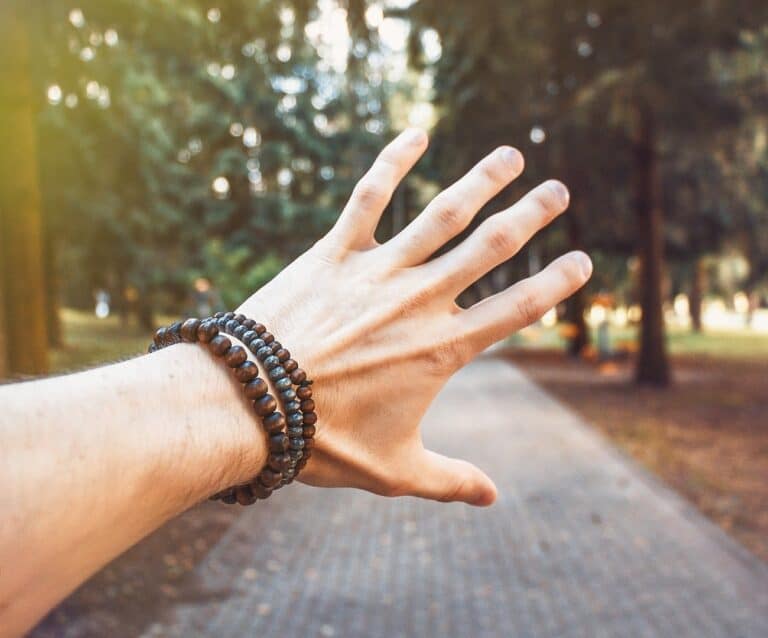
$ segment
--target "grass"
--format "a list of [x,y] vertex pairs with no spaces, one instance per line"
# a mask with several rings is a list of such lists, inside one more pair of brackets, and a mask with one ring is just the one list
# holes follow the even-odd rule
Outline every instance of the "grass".
[[[667,332],[667,341],[671,354],[701,355],[718,358],[759,360],[768,358],[768,334],[751,331],[709,331],[698,333],[679,328],[669,328]],[[536,325],[525,329],[512,336],[508,341],[509,345],[519,348],[548,349],[564,349],[565,343],[561,326],[547,327]],[[610,327],[610,341],[612,349],[623,349],[636,342],[637,330],[633,327],[618,328]],[[597,335],[595,330],[592,330],[592,343],[596,343]]]
[[51,368],[54,373],[74,371],[97,365],[120,360],[145,353],[153,335],[139,328],[134,322],[123,326],[117,316],[111,316],[105,319],[97,319],[92,313],[67,309],[62,312],[62,323],[64,339],[64,346],[53,350],[51,356]]

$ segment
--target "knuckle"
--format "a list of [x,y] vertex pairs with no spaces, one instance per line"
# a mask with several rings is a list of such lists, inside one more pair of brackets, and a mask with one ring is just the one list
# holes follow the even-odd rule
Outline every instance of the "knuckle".
[[389,193],[385,187],[378,183],[370,179],[365,178],[356,185],[353,194],[355,199],[362,208],[376,208],[385,206],[389,200]]
[[526,325],[532,324],[540,318],[544,313],[544,309],[542,309],[541,304],[535,294],[527,292],[519,297],[515,303],[515,309],[522,322]]
[[515,230],[501,223],[495,223],[489,231],[488,243],[492,251],[499,256],[510,256],[516,252],[521,244],[520,238]]
[[505,184],[509,181],[510,175],[510,170],[505,161],[501,158],[499,153],[495,153],[489,157],[478,165],[478,170],[481,176],[487,180],[495,184]]
[[442,228],[448,232],[453,233],[457,233],[464,229],[464,215],[460,208],[454,200],[446,198],[436,202],[436,211],[434,215],[437,221]]
[[464,340],[457,337],[453,337],[438,344],[429,349],[425,353],[429,368],[438,376],[444,376],[452,373],[465,365],[469,361],[468,351]]
[[564,210],[567,204],[567,192],[564,187],[559,182],[551,181],[540,186],[531,193],[531,197],[534,204],[543,211],[545,219],[550,219]]

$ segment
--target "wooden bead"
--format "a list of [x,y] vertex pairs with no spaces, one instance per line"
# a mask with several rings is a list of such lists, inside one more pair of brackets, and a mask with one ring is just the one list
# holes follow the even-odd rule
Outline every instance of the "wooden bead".
[[181,341],[181,331],[182,321],[175,321],[168,327],[167,332],[173,335],[173,342],[177,343]]
[[287,470],[291,462],[290,456],[284,453],[269,453],[267,463],[269,467],[277,472],[283,472]]
[[225,331],[229,334],[233,334],[235,329],[239,326],[239,323],[234,320],[235,319],[231,319],[226,322],[225,327]]
[[222,493],[221,500],[225,503],[229,504],[233,504],[237,502],[235,491],[234,489],[229,489]]
[[285,413],[288,414],[292,412],[296,412],[301,410],[300,403],[298,400],[295,399],[285,402],[283,406]]
[[[285,377],[285,371],[282,366],[278,366],[273,368],[268,371],[268,376],[271,380],[276,381]],[[286,379],[290,383],[290,379]]]
[[225,313],[226,312],[221,311],[217,311],[213,316],[213,318],[218,319],[223,317]]
[[296,450],[300,450],[304,448],[305,443],[303,438],[293,438],[289,439],[289,449]]
[[285,389],[279,393],[281,400],[284,402],[295,400],[297,396],[296,392],[292,389]]
[[274,355],[270,355],[263,359],[264,366],[267,370],[271,370],[273,368],[280,366],[280,362],[278,358]]
[[289,373],[290,373],[297,369],[298,368],[298,364],[295,360],[291,359],[287,359],[283,364],[284,369]]
[[209,343],[208,346],[211,352],[216,356],[222,356],[226,354],[232,346],[230,339],[223,335],[219,334],[212,339]]
[[288,427],[301,427],[303,423],[304,415],[300,412],[292,412],[287,415],[286,420]]
[[267,345],[260,338],[256,338],[252,339],[248,346],[252,353],[256,354],[256,353]]
[[230,320],[234,318],[235,314],[234,312],[230,311],[223,313],[222,317],[226,319],[226,320]]
[[233,332],[233,336],[234,336],[242,341],[243,337],[243,336],[247,331],[247,329],[242,325],[238,325]]
[[273,396],[269,394],[267,394],[253,402],[254,408],[256,412],[259,416],[267,416],[274,412],[277,407],[277,402]]
[[233,344],[224,357],[225,363],[230,367],[235,368],[239,366],[247,360],[247,351],[241,346]]
[[243,315],[244,314],[239,313],[232,318],[239,324],[241,324],[248,318]]
[[269,346],[270,346],[273,355],[282,348],[281,344],[277,341],[273,341]]
[[286,425],[285,416],[279,412],[273,412],[273,413],[263,418],[263,425],[268,433],[276,433],[281,431]]
[[153,339],[155,344],[161,347],[165,345],[166,335],[167,331],[165,327],[160,327],[155,333]]
[[234,375],[237,380],[242,383],[246,383],[254,379],[258,376],[258,368],[254,362],[246,361],[234,369]]
[[200,342],[207,344],[216,336],[217,336],[219,331],[215,321],[209,320],[201,323],[198,328],[197,335]]
[[305,452],[306,452],[314,447],[315,443],[315,442],[314,438],[309,437],[304,439],[304,444]]
[[256,499],[249,485],[237,487],[235,491],[236,501],[242,506],[246,506],[251,505],[255,503]]
[[304,438],[311,438],[315,435],[316,431],[316,426],[314,425],[304,425],[302,429],[303,429],[303,434]]
[[290,373],[290,377],[291,381],[295,384],[299,384],[305,381],[307,377],[305,371],[299,368]]
[[263,324],[256,322],[252,327],[253,330],[259,335],[261,335],[266,332],[266,328]]
[[270,436],[269,439],[269,451],[279,453],[284,452],[288,449],[289,443],[288,437],[283,433],[278,433]]
[[260,335],[260,338],[264,340],[266,344],[271,344],[275,339],[274,335],[268,332],[264,332],[264,333]]
[[315,411],[315,401],[312,399],[307,399],[300,402],[300,409],[305,412]]
[[200,324],[200,320],[195,318],[189,318],[182,323],[181,330],[181,336],[183,341],[189,343],[197,341],[197,331]]
[[312,397],[312,391],[310,387],[303,386],[305,387],[299,387],[295,394],[302,400],[308,399]]
[[306,425],[314,425],[317,421],[317,417],[316,413],[312,412],[306,412],[303,416],[303,423]]
[[258,478],[261,483],[262,484],[267,487],[273,487],[279,483],[282,480],[283,476],[281,472],[276,472],[269,468],[265,468],[259,473]]
[[289,438],[303,438],[303,429],[301,426],[295,427],[297,426],[291,426],[286,429],[286,433]]
[[253,319],[247,318],[242,323],[246,328],[248,331],[252,330],[256,323]]
[[272,490],[260,484],[258,480],[251,483],[251,489],[255,497],[260,499],[264,499],[268,498],[272,494]]
[[259,399],[265,396],[268,391],[268,385],[262,378],[256,378],[246,384],[244,388],[245,394],[246,397],[253,400]]
[[246,345],[246,346],[250,345],[251,341],[257,338],[256,332],[252,330],[246,330],[240,338]]
[[274,353],[278,358],[281,363],[283,363],[290,359],[290,352],[284,348],[280,348]]
[[271,348],[267,345],[258,350],[256,353],[257,358],[262,361],[270,356],[271,356]]

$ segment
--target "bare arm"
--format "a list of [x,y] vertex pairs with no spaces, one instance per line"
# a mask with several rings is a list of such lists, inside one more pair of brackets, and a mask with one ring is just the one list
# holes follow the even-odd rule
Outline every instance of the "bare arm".
[[[437,198],[403,232],[382,246],[373,239],[374,230],[393,190],[427,147],[425,134],[409,130],[392,142],[362,179],[332,231],[238,309],[265,324],[313,376],[319,422],[314,455],[299,479],[317,486],[351,486],[390,496],[407,495],[479,505],[491,505],[497,493],[491,480],[474,465],[424,449],[418,424],[434,396],[450,375],[488,345],[531,322],[586,282],[592,270],[588,257],[578,252],[561,257],[541,272],[465,310],[455,305],[456,296],[481,276],[516,253],[531,236],[567,208],[568,193],[559,182],[545,182],[508,209],[491,216],[454,249],[434,259],[431,255],[470,224],[475,212],[523,170],[522,156],[506,146],[496,150]],[[199,346],[180,344],[146,357],[76,375],[0,388],[0,484],[3,488],[0,528],[0,628],[12,635],[24,630],[90,574],[171,517],[214,492],[252,477],[265,462],[265,439],[229,374]]]

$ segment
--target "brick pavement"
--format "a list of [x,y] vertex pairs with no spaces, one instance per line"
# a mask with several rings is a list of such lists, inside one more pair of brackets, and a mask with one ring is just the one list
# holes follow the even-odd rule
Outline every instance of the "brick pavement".
[[486,510],[407,499],[386,500],[352,490],[318,490],[297,484],[266,503],[243,512],[194,571],[194,595],[180,597],[171,613],[146,623],[143,636],[387,637],[688,637],[765,638],[768,634],[768,566],[749,554],[677,496],[623,457],[572,413],[508,364],[488,356],[469,365],[451,380],[429,412],[424,423],[425,441],[440,451],[469,458],[488,471],[501,489],[498,504]]

